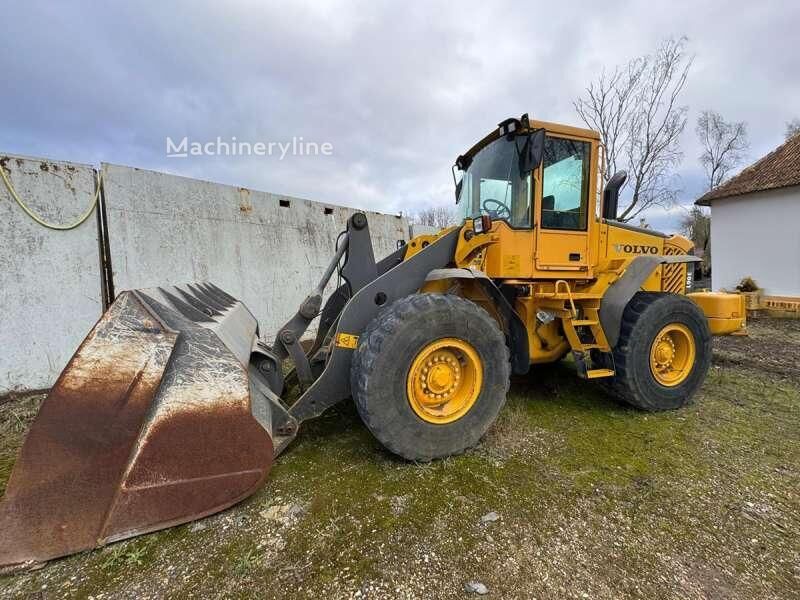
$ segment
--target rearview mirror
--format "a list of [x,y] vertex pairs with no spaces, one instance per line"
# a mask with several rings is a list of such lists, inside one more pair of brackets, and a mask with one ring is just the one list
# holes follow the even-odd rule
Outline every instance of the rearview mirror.
[[463,175],[464,173],[458,162],[452,166],[452,170],[453,178],[455,186],[455,198],[456,204],[458,204],[462,187],[463,181]]
[[523,178],[533,170],[536,169],[541,162],[543,154],[545,137],[545,129],[539,129],[520,139],[525,139],[521,150],[519,147],[519,139],[517,142],[517,146],[519,154],[519,162],[520,174]]

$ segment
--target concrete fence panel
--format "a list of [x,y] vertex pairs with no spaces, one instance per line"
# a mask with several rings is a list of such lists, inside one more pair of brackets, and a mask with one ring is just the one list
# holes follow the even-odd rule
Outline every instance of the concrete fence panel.
[[[263,337],[269,340],[313,288],[332,257],[337,236],[354,210],[300,199],[127,167],[106,164],[102,167],[114,288],[117,294],[122,290],[198,281],[211,281],[246,304],[258,319]],[[396,249],[397,240],[407,240],[408,226],[406,219],[391,215],[367,212],[377,260]]]
[[[76,229],[65,231],[47,229],[34,221],[19,207],[0,179],[0,330],[0,395],[20,390],[45,388],[51,386],[80,343],[102,313],[101,284],[97,218],[95,213]],[[62,224],[74,222],[89,206],[95,196],[95,176],[92,166],[0,154],[0,162],[19,196],[33,211],[48,221]]]

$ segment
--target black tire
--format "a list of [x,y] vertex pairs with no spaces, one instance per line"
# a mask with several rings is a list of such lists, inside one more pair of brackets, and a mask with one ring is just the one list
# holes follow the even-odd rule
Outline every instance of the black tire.
[[[400,299],[384,309],[368,326],[361,336],[353,358],[351,373],[351,386],[356,407],[367,428],[388,450],[408,460],[425,461],[460,453],[476,444],[495,420],[505,402],[510,376],[509,353],[503,333],[487,312],[473,303],[458,296],[422,293]],[[483,384],[475,402],[464,415],[450,423],[440,424],[424,421],[412,408],[407,395],[406,384],[410,368],[417,354],[429,344],[439,339],[452,337],[466,341],[474,348],[483,364]]]
[[[639,292],[633,297],[624,311],[619,340],[613,352],[614,366],[616,373],[614,378],[606,381],[606,387],[611,394],[640,409],[648,411],[660,411],[676,409],[688,404],[705,379],[711,362],[712,352],[711,336],[706,317],[695,303],[682,295],[653,292]],[[650,352],[652,344],[663,327],[675,323],[685,326],[694,337],[695,359],[690,374],[679,385],[665,386],[657,381],[650,368]]]

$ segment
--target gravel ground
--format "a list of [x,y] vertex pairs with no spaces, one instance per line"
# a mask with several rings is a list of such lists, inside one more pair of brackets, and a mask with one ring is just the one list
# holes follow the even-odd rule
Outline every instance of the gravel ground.
[[800,380],[800,319],[787,319],[761,318],[750,322],[749,335],[745,337],[733,336],[715,337],[715,358],[717,363],[741,366],[770,373],[781,379]]
[[[475,597],[536,598],[800,598],[800,321],[762,319],[751,322],[749,337],[717,338],[712,371],[695,404],[680,411],[653,416],[618,405],[592,384],[576,379],[569,363],[538,369],[513,383],[506,409],[480,446],[462,456],[426,465],[407,464],[385,453],[367,432],[348,403],[309,424],[290,450],[279,459],[266,486],[243,504],[207,519],[52,562],[39,571],[0,578],[2,597],[75,598],[223,597],[448,598]],[[42,397],[34,396],[0,405],[0,489],[4,488],[17,449]]]

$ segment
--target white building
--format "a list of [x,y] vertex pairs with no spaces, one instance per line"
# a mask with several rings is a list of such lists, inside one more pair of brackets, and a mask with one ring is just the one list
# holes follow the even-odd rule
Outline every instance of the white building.
[[793,298],[800,297],[800,134],[796,134],[775,150],[720,186],[710,191],[696,201],[696,205],[711,206],[711,226],[712,284],[714,289],[732,289],[746,276],[751,276],[767,295]]

